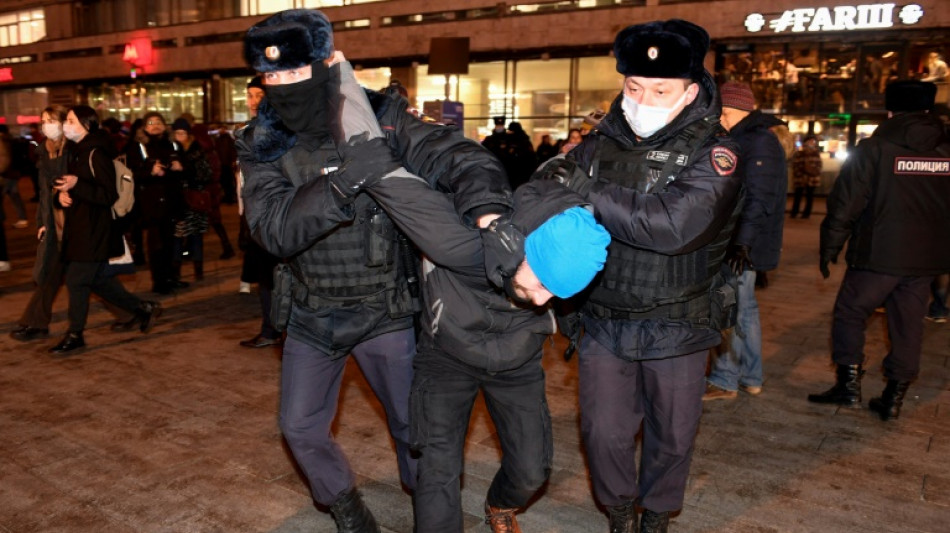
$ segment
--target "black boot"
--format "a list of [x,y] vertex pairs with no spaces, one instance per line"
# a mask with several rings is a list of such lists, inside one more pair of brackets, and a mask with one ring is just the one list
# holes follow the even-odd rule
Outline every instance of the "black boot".
[[189,283],[181,280],[181,272],[182,262],[177,260],[172,262],[172,277],[170,282],[170,286],[174,289],[183,289],[189,287]]
[[163,310],[159,302],[151,301],[143,301],[137,309],[133,313],[132,318],[126,321],[118,321],[112,324],[111,329],[116,332],[129,331],[137,327],[143,333],[148,333],[152,328],[156,319],[160,316]]
[[203,280],[203,261],[193,261],[195,281],[199,281]]
[[619,506],[608,507],[609,519],[610,533],[638,533],[638,524],[636,511],[632,501]]
[[364,504],[358,491],[354,488],[340,496],[330,509],[338,528],[338,533],[380,533],[380,529],[369,509]]
[[640,526],[640,533],[667,533],[669,522],[669,512],[661,512],[659,513],[644,509],[641,519]]
[[836,381],[835,385],[823,393],[817,394],[808,394],[808,401],[815,403],[830,404],[836,404],[847,407],[853,408],[857,408],[861,407],[861,386],[860,382],[864,372],[861,365],[846,365],[838,364],[836,367]]
[[67,332],[61,341],[53,347],[49,349],[50,354],[63,355],[80,349],[85,347],[85,344],[82,332]]
[[888,380],[881,396],[872,398],[869,403],[870,410],[877,412],[882,420],[886,421],[892,418],[898,419],[903,402],[903,400],[910,383],[909,381],[900,381],[889,379]]

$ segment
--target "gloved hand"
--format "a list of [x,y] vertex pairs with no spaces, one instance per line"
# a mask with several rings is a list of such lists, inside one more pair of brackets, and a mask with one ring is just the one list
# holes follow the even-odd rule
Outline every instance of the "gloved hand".
[[485,270],[488,278],[496,287],[503,287],[505,278],[513,276],[525,257],[524,246],[525,237],[520,230],[511,223],[509,217],[502,217],[491,222],[487,228],[481,230],[481,235],[484,252]]
[[333,190],[338,194],[343,203],[349,203],[362,190],[371,186],[376,183],[384,176],[402,166],[402,162],[393,154],[384,137],[369,139],[367,132],[352,137],[345,143],[337,147],[343,161],[341,168],[329,176]]
[[530,180],[546,179],[556,181],[585,197],[594,182],[584,171],[577,167],[576,161],[570,157],[564,157],[562,158],[553,158],[540,168],[531,176]]
[[822,275],[824,279],[828,279],[830,276],[830,270],[828,266],[829,262],[835,264],[837,263],[837,255],[830,252],[822,252],[820,258],[820,263],[819,267]]
[[736,276],[740,275],[747,270],[753,268],[750,256],[750,249],[747,245],[735,244],[730,246],[729,252],[727,257],[727,261],[730,268]]

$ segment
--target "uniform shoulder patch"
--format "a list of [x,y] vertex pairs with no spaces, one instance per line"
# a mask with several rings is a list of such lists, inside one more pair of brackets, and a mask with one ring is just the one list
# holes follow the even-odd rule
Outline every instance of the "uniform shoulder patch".
[[726,147],[720,146],[714,146],[711,152],[711,163],[715,171],[721,176],[728,176],[733,174],[737,165],[737,157],[735,153]]

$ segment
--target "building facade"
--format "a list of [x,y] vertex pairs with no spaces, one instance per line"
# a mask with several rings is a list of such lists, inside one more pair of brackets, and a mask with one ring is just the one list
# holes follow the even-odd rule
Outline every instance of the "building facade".
[[[555,0],[530,2],[481,0],[173,0],[0,1],[0,119],[11,125],[35,121],[44,105],[88,103],[107,116],[130,120],[157,109],[171,120],[185,111],[205,122],[239,123],[247,119],[243,88],[250,75],[242,58],[242,38],[247,28],[271,13],[288,8],[320,8],[335,23],[335,46],[353,63],[363,85],[380,89],[396,78],[408,89],[413,105],[420,109],[446,97],[464,104],[464,120],[458,125],[473,139],[486,135],[496,114],[520,121],[536,142],[545,133],[561,139],[595,109],[605,109],[619,91],[621,80],[610,53],[613,37],[626,25],[658,19],[683,18],[706,27],[714,43],[706,65],[722,81],[733,79],[750,83],[763,110],[789,121],[793,133],[819,133],[827,157],[829,177],[854,143],[871,132],[884,117],[882,88],[890,79],[927,78],[950,52],[950,11],[945,0],[923,0],[913,3],[849,3],[845,0],[751,0],[747,1],[625,0]],[[468,38],[467,74],[429,75],[428,68],[433,38]],[[940,101],[947,102],[947,79],[938,79]]]

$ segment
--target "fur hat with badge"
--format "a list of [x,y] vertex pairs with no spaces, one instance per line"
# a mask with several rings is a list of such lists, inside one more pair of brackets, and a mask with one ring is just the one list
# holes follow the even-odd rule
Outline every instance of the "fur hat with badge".
[[629,26],[617,34],[613,49],[617,63],[616,67],[617,71],[627,77],[632,76],[651,78],[678,78],[696,81],[702,79],[705,73],[704,60],[710,45],[709,34],[701,27],[688,21],[677,19],[664,20]]
[[247,31],[244,41],[244,57],[249,66],[257,72],[271,72],[297,68],[327,59],[333,51],[333,38],[332,25],[328,18],[320,11],[311,9],[293,9],[280,12],[254,25]]
[[935,103],[937,88],[934,83],[915,80],[903,80],[890,83],[885,88],[885,109],[895,113],[923,111],[932,109]]

